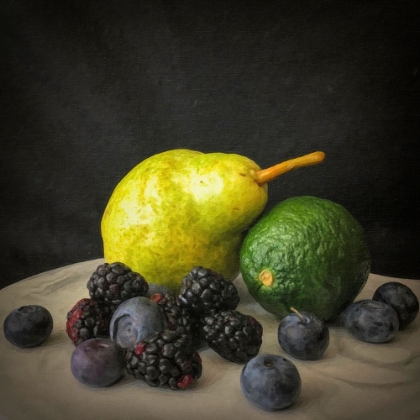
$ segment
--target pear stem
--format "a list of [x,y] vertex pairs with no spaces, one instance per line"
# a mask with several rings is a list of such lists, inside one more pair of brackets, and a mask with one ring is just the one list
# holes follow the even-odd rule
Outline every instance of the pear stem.
[[265,169],[261,169],[255,173],[255,180],[257,184],[262,185],[272,180],[285,173],[298,168],[306,166],[314,165],[322,162],[325,157],[325,152],[317,151],[312,153],[288,160],[285,161]]

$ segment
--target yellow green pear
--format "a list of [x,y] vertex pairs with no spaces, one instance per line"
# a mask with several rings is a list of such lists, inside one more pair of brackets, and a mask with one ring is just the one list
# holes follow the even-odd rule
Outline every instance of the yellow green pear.
[[116,186],[105,209],[101,224],[101,231],[104,248],[104,257],[107,262],[123,262],[133,270],[142,274],[148,282],[163,285],[177,293],[183,278],[195,266],[200,265],[212,269],[232,280],[239,272],[239,252],[246,228],[262,213],[267,201],[267,182],[283,173],[296,168],[321,163],[325,156],[323,152],[316,152],[283,162],[263,170],[252,160],[239,154],[219,153],[207,153],[186,149],[173,149],[156,154],[139,163]]

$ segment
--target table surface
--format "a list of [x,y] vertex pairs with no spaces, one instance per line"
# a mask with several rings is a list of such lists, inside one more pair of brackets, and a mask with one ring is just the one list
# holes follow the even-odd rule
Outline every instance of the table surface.
[[[54,329],[48,340],[38,348],[22,349],[12,346],[1,334],[0,343],[0,417],[10,420],[61,420],[90,419],[113,420],[117,418],[151,420],[182,419],[230,419],[253,420],[274,418],[303,420],[310,419],[370,419],[420,419],[420,317],[388,343],[380,344],[363,343],[354,338],[342,327],[330,325],[330,345],[321,361],[299,361],[284,353],[277,342],[278,319],[266,312],[250,297],[240,276],[235,280],[241,299],[238,309],[257,318],[264,328],[263,343],[260,352],[283,355],[295,363],[302,378],[302,388],[299,400],[293,407],[279,412],[266,412],[255,407],[242,396],[239,379],[243,366],[228,362],[206,347],[200,351],[203,362],[203,374],[194,388],[183,391],[175,391],[153,388],[127,375],[115,385],[107,388],[91,388],[83,385],[74,378],[70,370],[70,359],[74,348],[65,332],[66,314],[79,299],[88,296],[86,284],[91,274],[103,260],[99,259],[75,264],[37,275],[0,290],[0,318],[1,324],[9,312],[19,306],[30,304],[44,305],[51,313],[54,320]],[[387,281],[396,280],[408,285],[420,298],[420,280],[397,279],[371,274],[366,285],[358,298],[370,298],[377,287]]]

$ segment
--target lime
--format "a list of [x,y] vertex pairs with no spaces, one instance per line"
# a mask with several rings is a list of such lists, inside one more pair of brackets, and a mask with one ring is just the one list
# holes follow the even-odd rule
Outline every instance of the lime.
[[363,229],[357,220],[341,205],[326,199],[310,196],[291,197],[281,202],[251,227],[243,241],[240,253],[240,264],[241,274],[251,296],[267,311],[281,318],[289,314],[291,307],[313,313],[325,321],[334,319],[354,300],[365,284],[370,271],[371,258]]

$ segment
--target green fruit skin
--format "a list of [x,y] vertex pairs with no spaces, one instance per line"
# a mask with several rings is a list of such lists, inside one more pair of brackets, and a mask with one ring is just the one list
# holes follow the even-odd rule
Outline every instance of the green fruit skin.
[[255,162],[241,155],[218,153],[205,153],[187,149],[174,149],[151,156],[134,167],[116,186],[105,209],[101,224],[105,261],[120,261],[126,264],[133,270],[142,274],[148,282],[163,285],[178,293],[182,279],[197,264],[213,269],[230,280],[239,275],[239,251],[244,235],[244,231],[263,210],[267,200],[267,185],[259,186],[254,180],[255,174],[260,168]]
[[[354,300],[365,284],[370,273],[371,257],[361,224],[342,206],[329,200],[308,196],[290,198],[281,202],[259,220],[249,231],[243,242],[240,252],[240,268],[243,279],[251,295],[265,310],[281,318],[290,313],[290,308],[312,312],[324,321],[333,321]],[[273,275],[273,285],[265,286],[259,279],[259,275],[265,268]]]

